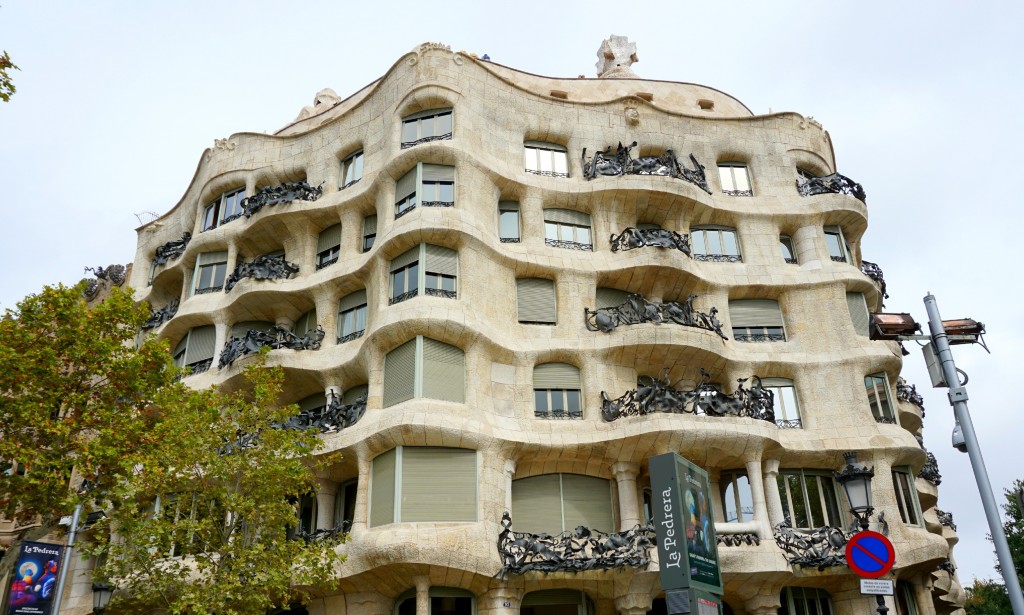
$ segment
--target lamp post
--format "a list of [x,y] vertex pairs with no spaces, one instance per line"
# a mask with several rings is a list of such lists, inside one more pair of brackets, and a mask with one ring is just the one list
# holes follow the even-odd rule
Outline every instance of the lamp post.
[[110,602],[114,588],[111,584],[103,582],[94,581],[92,584],[93,594],[93,613],[103,613]]
[[836,472],[835,477],[844,489],[851,507],[851,511],[857,519],[862,531],[866,531],[869,527],[870,517],[874,510],[872,504],[871,481],[874,475],[874,469],[868,467],[864,464],[857,461],[856,452],[847,452],[843,455],[847,465],[841,472]]

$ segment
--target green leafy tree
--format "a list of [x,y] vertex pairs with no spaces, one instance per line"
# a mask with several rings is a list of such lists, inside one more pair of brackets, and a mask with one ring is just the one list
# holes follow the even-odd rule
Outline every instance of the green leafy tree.
[[[52,530],[60,517],[104,494],[131,472],[144,446],[151,441],[152,416],[148,412],[146,395],[175,381],[166,346],[150,340],[137,349],[130,342],[148,315],[148,309],[135,303],[128,292],[115,288],[104,302],[89,308],[82,294],[83,286],[71,287],[57,286],[27,297],[0,319],[0,461],[6,466],[0,476],[0,513],[7,518],[42,526],[42,533]],[[83,478],[94,488],[90,495],[70,487],[80,485]]]
[[[119,586],[112,608],[146,612],[158,607],[174,613],[260,613],[305,597],[302,588],[332,586],[343,557],[338,552],[339,535],[315,540],[294,539],[298,498],[315,492],[315,477],[310,460],[320,444],[318,433],[276,427],[298,411],[296,406],[277,406],[283,370],[265,368],[261,356],[244,369],[248,387],[227,395],[212,390],[190,391],[182,398],[176,388],[153,398],[152,408],[160,418],[153,431],[156,441],[135,473],[116,491],[114,507],[93,534],[109,536],[102,526],[111,528],[114,538],[95,542],[91,552],[105,557],[106,564],[98,573]],[[331,456],[322,456],[319,464],[332,462]]]
[[[1003,527],[1009,545],[1012,561],[1017,572],[1019,581],[1024,587],[1024,512],[1016,494],[1024,488],[1024,480],[1017,479],[1011,488],[1003,491],[1007,501],[1003,506],[1006,517]],[[965,589],[969,595],[964,607],[968,615],[1000,615],[1012,612],[1008,594],[1004,584],[996,580],[975,580],[973,586]],[[1002,574],[1001,565],[996,561],[996,570]]]
[[[176,613],[253,613],[303,598],[302,587],[331,585],[343,558],[337,551],[338,536],[316,541],[287,540],[287,527],[296,525],[295,500],[313,491],[318,463],[331,463],[330,455],[316,457],[320,443],[316,432],[276,428],[297,409],[277,406],[283,371],[265,368],[262,357],[249,362],[247,387],[228,395],[213,390],[195,391],[179,381],[165,342],[149,339],[136,346],[136,334],[150,312],[133,301],[130,290],[114,288],[102,302],[87,304],[79,287],[48,287],[24,300],[0,319],[0,458],[8,469],[0,474],[0,514],[35,529],[18,538],[34,538],[59,529],[55,522],[81,504],[86,512],[102,509],[107,515],[80,535],[79,549],[106,559],[96,575],[116,585],[117,612],[164,610]],[[18,548],[14,543],[4,564],[11,565]]]
[[15,87],[8,71],[11,70],[20,70],[19,67],[12,63],[7,52],[5,50],[0,57],[0,101],[9,102],[10,98],[16,91]]

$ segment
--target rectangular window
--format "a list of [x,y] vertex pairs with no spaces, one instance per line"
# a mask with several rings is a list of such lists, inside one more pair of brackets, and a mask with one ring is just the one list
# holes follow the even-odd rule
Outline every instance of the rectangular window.
[[377,215],[371,215],[364,218],[363,233],[363,239],[361,248],[363,253],[368,252],[373,246],[375,241],[377,225]]
[[363,152],[361,150],[344,159],[341,164],[340,179],[340,189],[344,189],[356,183],[362,178],[363,172]]
[[616,530],[610,480],[604,478],[575,474],[542,474],[512,481],[512,520],[515,531],[534,533],[545,533],[556,536],[566,531],[571,532],[580,526],[596,531],[611,532]]
[[341,231],[341,224],[336,224],[322,231],[319,235],[317,247],[316,268],[318,270],[337,262],[340,255]]
[[446,248],[426,243],[425,248],[424,287],[425,294],[449,298],[457,298],[457,279],[458,259],[456,251]]
[[338,332],[338,343],[342,343],[356,339],[363,335],[366,327],[367,315],[367,299],[365,290],[359,290],[344,297],[340,302],[337,328]]
[[403,119],[402,126],[402,137],[401,148],[405,149],[421,143],[438,140],[448,140],[452,138],[453,131],[452,108],[430,110],[414,114]]
[[895,423],[891,401],[892,397],[889,391],[888,378],[884,373],[870,375],[865,377],[864,381],[870,407],[876,422],[883,423]]
[[724,194],[732,196],[752,196],[753,194],[746,165],[739,163],[719,163],[718,165],[720,180]]
[[185,375],[201,373],[205,371],[210,367],[215,351],[216,330],[213,324],[192,328],[180,341],[172,354],[175,366],[188,369]]
[[206,231],[215,228],[220,224],[226,223],[243,215],[242,202],[246,194],[245,187],[225,192],[206,205],[203,212],[203,219],[201,231]]
[[465,358],[461,349],[423,336],[417,336],[394,349],[385,356],[383,387],[383,407],[389,407],[411,399],[422,397],[460,403],[465,401]]
[[719,483],[723,505],[724,517],[726,522],[745,522],[754,520],[754,510],[751,487],[746,471],[742,470],[721,472]]
[[798,264],[792,238],[786,235],[780,235],[780,247],[783,259],[788,264]]
[[780,378],[762,378],[761,385],[774,393],[774,411],[776,424],[783,428],[801,428],[802,426],[799,408],[792,380]]
[[695,260],[721,262],[741,262],[742,258],[740,252],[736,230],[728,227],[710,226],[702,227],[692,227],[690,235],[692,255]]
[[870,319],[865,297],[863,293],[855,292],[848,292],[846,295],[848,309],[854,329],[857,335],[868,337],[870,332]]
[[501,201],[498,206],[499,218],[499,238],[502,243],[516,243],[520,242],[520,210],[518,202],[510,201]]
[[572,365],[563,363],[546,363],[535,366],[534,370],[533,379],[535,402],[535,416],[539,418],[582,418],[581,380],[578,368]]
[[201,253],[198,258],[194,275],[195,283],[192,294],[200,294],[219,291],[223,289],[226,273],[228,251]]
[[544,209],[545,227],[545,243],[550,246],[562,248],[585,250],[589,251],[593,249],[591,233],[591,219],[589,214],[573,210],[561,209]]
[[477,451],[454,448],[400,446],[377,457],[371,463],[370,508],[370,527],[402,522],[475,522],[477,518]]
[[529,173],[554,177],[569,177],[566,149],[559,145],[542,142],[525,142],[524,147],[524,170]]
[[523,278],[516,280],[518,322],[526,324],[540,324],[551,325],[556,324],[557,318],[556,298],[554,284],[552,280],[537,278]]
[[831,472],[823,471],[797,469],[780,471],[778,478],[778,487],[784,510],[784,515],[792,527],[803,529],[814,529],[827,526],[845,529],[845,516],[840,513],[836,484]]
[[389,306],[416,296],[419,288],[419,268],[420,246],[417,246],[392,260],[390,276],[390,283],[391,289],[389,301]]
[[838,226],[825,226],[824,231],[826,244],[831,260],[835,262],[839,262],[852,263],[849,246],[845,239],[842,229]]
[[205,206],[204,210],[201,231],[205,232],[206,231],[214,228],[217,226],[220,203],[220,199],[218,199]]
[[734,300],[729,302],[729,310],[733,336],[736,341],[743,342],[755,342],[786,341],[782,315],[778,302],[773,300],[759,299],[749,299],[747,300]]
[[396,219],[404,215],[419,205],[426,207],[453,207],[455,200],[455,171],[453,166],[419,163],[416,168],[411,170],[398,180],[396,187]]
[[358,484],[356,480],[352,480],[341,483],[338,487],[335,498],[335,503],[333,523],[335,528],[343,528],[347,531],[351,529],[354,519]]
[[893,469],[892,474],[893,484],[902,521],[906,524],[917,526],[921,525],[920,506],[918,502],[914,478],[908,469]]

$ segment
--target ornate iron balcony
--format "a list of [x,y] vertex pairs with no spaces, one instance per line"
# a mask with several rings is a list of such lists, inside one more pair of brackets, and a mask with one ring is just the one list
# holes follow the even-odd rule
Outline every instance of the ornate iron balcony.
[[541,410],[535,410],[535,417],[543,419],[582,419],[582,410],[578,409],[565,409],[559,408],[547,411]]
[[866,203],[866,195],[862,185],[838,173],[834,173],[830,175],[810,178],[800,177],[796,178],[796,187],[801,196],[810,196],[829,193],[844,194],[852,196]]
[[447,290],[443,289],[429,288],[425,288],[424,291],[426,295],[446,298],[453,299],[457,299],[457,291]]
[[580,250],[585,251],[593,251],[593,244],[550,239],[545,238],[546,245],[559,248]]
[[198,295],[205,294],[222,291],[224,288],[223,284],[218,286],[213,286],[195,289],[194,294]]
[[730,196],[749,197],[753,197],[753,192],[750,188],[745,190],[722,190],[723,194]]
[[602,390],[602,418],[609,423],[625,416],[638,416],[656,413],[692,414],[716,417],[747,417],[775,423],[774,404],[774,392],[763,387],[759,377],[753,375],[751,387],[743,388],[748,379],[739,379],[737,390],[731,395],[726,395],[708,383],[709,374],[701,368],[701,380],[692,390],[678,389],[668,380],[667,368],[660,378],[640,376],[637,389],[629,390],[618,398],[612,399]]
[[302,540],[308,543],[330,541],[334,540],[350,532],[351,522],[347,520],[332,528],[319,529],[313,532],[306,532],[300,529],[295,531],[290,538],[298,540]]
[[798,264],[798,262],[796,258],[784,258],[784,261],[788,264]]
[[924,399],[917,391],[915,385],[908,384],[902,377],[898,377],[896,388],[897,392],[896,396],[898,400],[914,404],[921,408],[922,418],[925,416]]
[[100,281],[107,281],[116,286],[122,286],[126,280],[127,271],[125,266],[116,263],[105,268],[101,266],[95,267],[84,267],[84,273],[94,273],[94,279],[89,280],[86,288],[84,294],[88,300],[94,299],[100,291]]
[[401,149],[407,149],[423,143],[442,140],[452,140],[452,132],[441,135],[425,137],[409,142],[401,142]]
[[455,205],[454,201],[423,201],[419,204],[423,207],[454,207]]
[[834,255],[830,257],[833,262],[846,263],[847,261],[846,257],[844,256],[836,256]]
[[393,305],[399,303],[417,296],[418,294],[418,289],[413,289],[411,290],[393,297],[389,299],[389,305]]
[[415,209],[416,209],[416,205],[414,204],[400,211],[396,210],[395,217],[395,221],[406,215]]
[[926,451],[926,462],[917,476],[927,481],[937,487],[941,484],[942,478],[938,467],[937,460],[933,453]]
[[645,299],[639,293],[629,294],[626,301],[618,306],[591,310],[585,307],[585,326],[592,331],[610,332],[620,325],[629,325],[650,322],[657,324],[670,323],[703,329],[717,333],[724,340],[728,339],[722,331],[721,324],[716,317],[718,310],[712,306],[709,313],[700,312],[694,309],[693,302],[698,295],[691,295],[683,302],[654,303]]
[[288,203],[298,200],[311,201],[317,200],[322,195],[322,183],[316,187],[312,187],[303,179],[298,182],[286,182],[276,187],[264,187],[257,193],[251,196],[243,198],[241,205],[247,219],[264,207]]
[[152,310],[149,319],[142,325],[141,329],[146,330],[155,328],[170,320],[177,312],[179,305],[179,299],[175,298],[162,308]]
[[530,169],[526,168],[528,169],[524,169],[527,173],[549,177],[562,178],[568,178],[570,175],[566,172],[562,172],[546,171]]
[[761,342],[786,341],[785,333],[738,333],[734,327],[733,334],[735,341],[742,342]]
[[356,339],[360,337],[364,334],[365,330],[359,330],[352,333],[345,335],[341,337],[337,338],[337,344],[342,344]]
[[954,532],[957,531],[957,527],[954,521],[952,512],[946,512],[936,508],[935,510],[939,523],[944,526],[951,528]]
[[339,255],[325,261],[317,263],[315,269],[318,271],[331,265],[336,263],[339,259]]
[[671,177],[692,183],[711,195],[706,180],[705,171],[693,155],[689,156],[694,168],[689,170],[679,162],[671,148],[659,156],[643,156],[632,159],[631,150],[638,145],[636,141],[628,146],[623,146],[621,141],[613,155],[611,146],[602,151],[595,152],[593,158],[588,161],[586,155],[588,149],[584,148],[581,155],[584,179],[590,180],[600,176],[646,175]]
[[862,273],[873,280],[879,287],[879,289],[885,299],[889,298],[882,269],[877,264],[867,261],[862,261],[861,267]]
[[733,263],[742,262],[742,255],[712,254],[691,254],[694,260],[706,262],[726,262]]
[[897,420],[893,417],[887,416],[874,416],[875,422],[881,424],[897,424]]
[[951,576],[955,574],[956,568],[948,558],[938,564],[936,567],[937,570],[941,570],[945,571],[951,575]]
[[242,262],[237,265],[234,271],[226,280],[225,291],[229,292],[237,282],[244,278],[252,278],[257,280],[278,279],[288,279],[299,271],[299,265],[285,261],[284,256],[261,255],[256,257],[250,262]]
[[773,535],[776,543],[785,553],[788,563],[805,567],[814,567],[823,572],[824,568],[846,565],[845,556],[845,546],[855,532],[846,533],[838,528],[827,526],[811,529],[798,529],[790,527],[788,519],[774,527]]
[[517,237],[501,237],[500,240],[501,243],[520,243],[521,239]]
[[340,431],[355,424],[364,416],[366,409],[367,395],[365,392],[350,404],[342,404],[340,397],[332,395],[326,405],[301,412],[275,427],[285,429],[296,429],[300,430],[317,429],[322,433],[327,433]]
[[620,250],[626,251],[642,247],[652,247],[676,249],[691,256],[691,250],[688,236],[677,232],[664,229],[640,229],[633,227],[627,227],[620,235],[610,235],[611,252],[616,252]]
[[185,366],[185,371],[184,376],[199,374],[208,371],[212,364],[213,359],[211,358],[205,360],[199,361]]
[[257,352],[265,345],[273,349],[287,348],[297,350],[318,350],[326,332],[319,325],[315,331],[308,332],[301,338],[277,324],[271,329],[267,331],[249,329],[242,337],[230,336],[226,342],[219,359],[219,368],[222,369],[231,364],[240,357]]
[[778,428],[783,429],[802,429],[802,423],[800,419],[776,419],[775,423]]
[[744,544],[749,545],[760,545],[760,539],[755,532],[749,532],[734,534],[728,534],[716,533],[716,540],[718,545],[727,546],[740,546]]
[[345,184],[338,189],[342,190],[352,186],[353,185],[359,182],[361,178],[357,179],[355,179]]
[[157,265],[162,265],[181,256],[184,252],[192,236],[191,232],[185,232],[179,240],[170,241],[158,247],[155,252],[153,263]]
[[497,541],[498,553],[503,565],[497,576],[504,580],[508,574],[524,574],[532,571],[547,572],[579,572],[591,570],[607,570],[627,566],[637,568],[646,567],[650,561],[649,553],[656,540],[653,525],[638,526],[623,532],[607,533],[580,526],[571,532],[564,532],[556,536],[513,531],[510,513],[506,511],[501,520],[502,529]]

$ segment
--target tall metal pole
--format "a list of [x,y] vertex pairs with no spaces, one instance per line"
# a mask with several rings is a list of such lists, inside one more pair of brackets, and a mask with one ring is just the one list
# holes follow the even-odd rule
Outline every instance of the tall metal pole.
[[967,405],[968,396],[965,388],[960,385],[960,381],[939,312],[935,297],[929,293],[924,300],[929,319],[929,327],[936,354],[939,358],[943,375],[949,390],[949,399],[961,428],[991,533],[992,538],[1014,615],[1024,615],[1024,599],[1004,531],[1000,515]]
[[57,591],[52,606],[52,613],[58,615],[60,611],[65,583],[67,578],[68,566],[71,560],[72,552],[75,541],[80,519],[82,509],[82,505],[78,504],[74,510],[72,518],[68,541],[65,549],[59,572],[57,584]]

